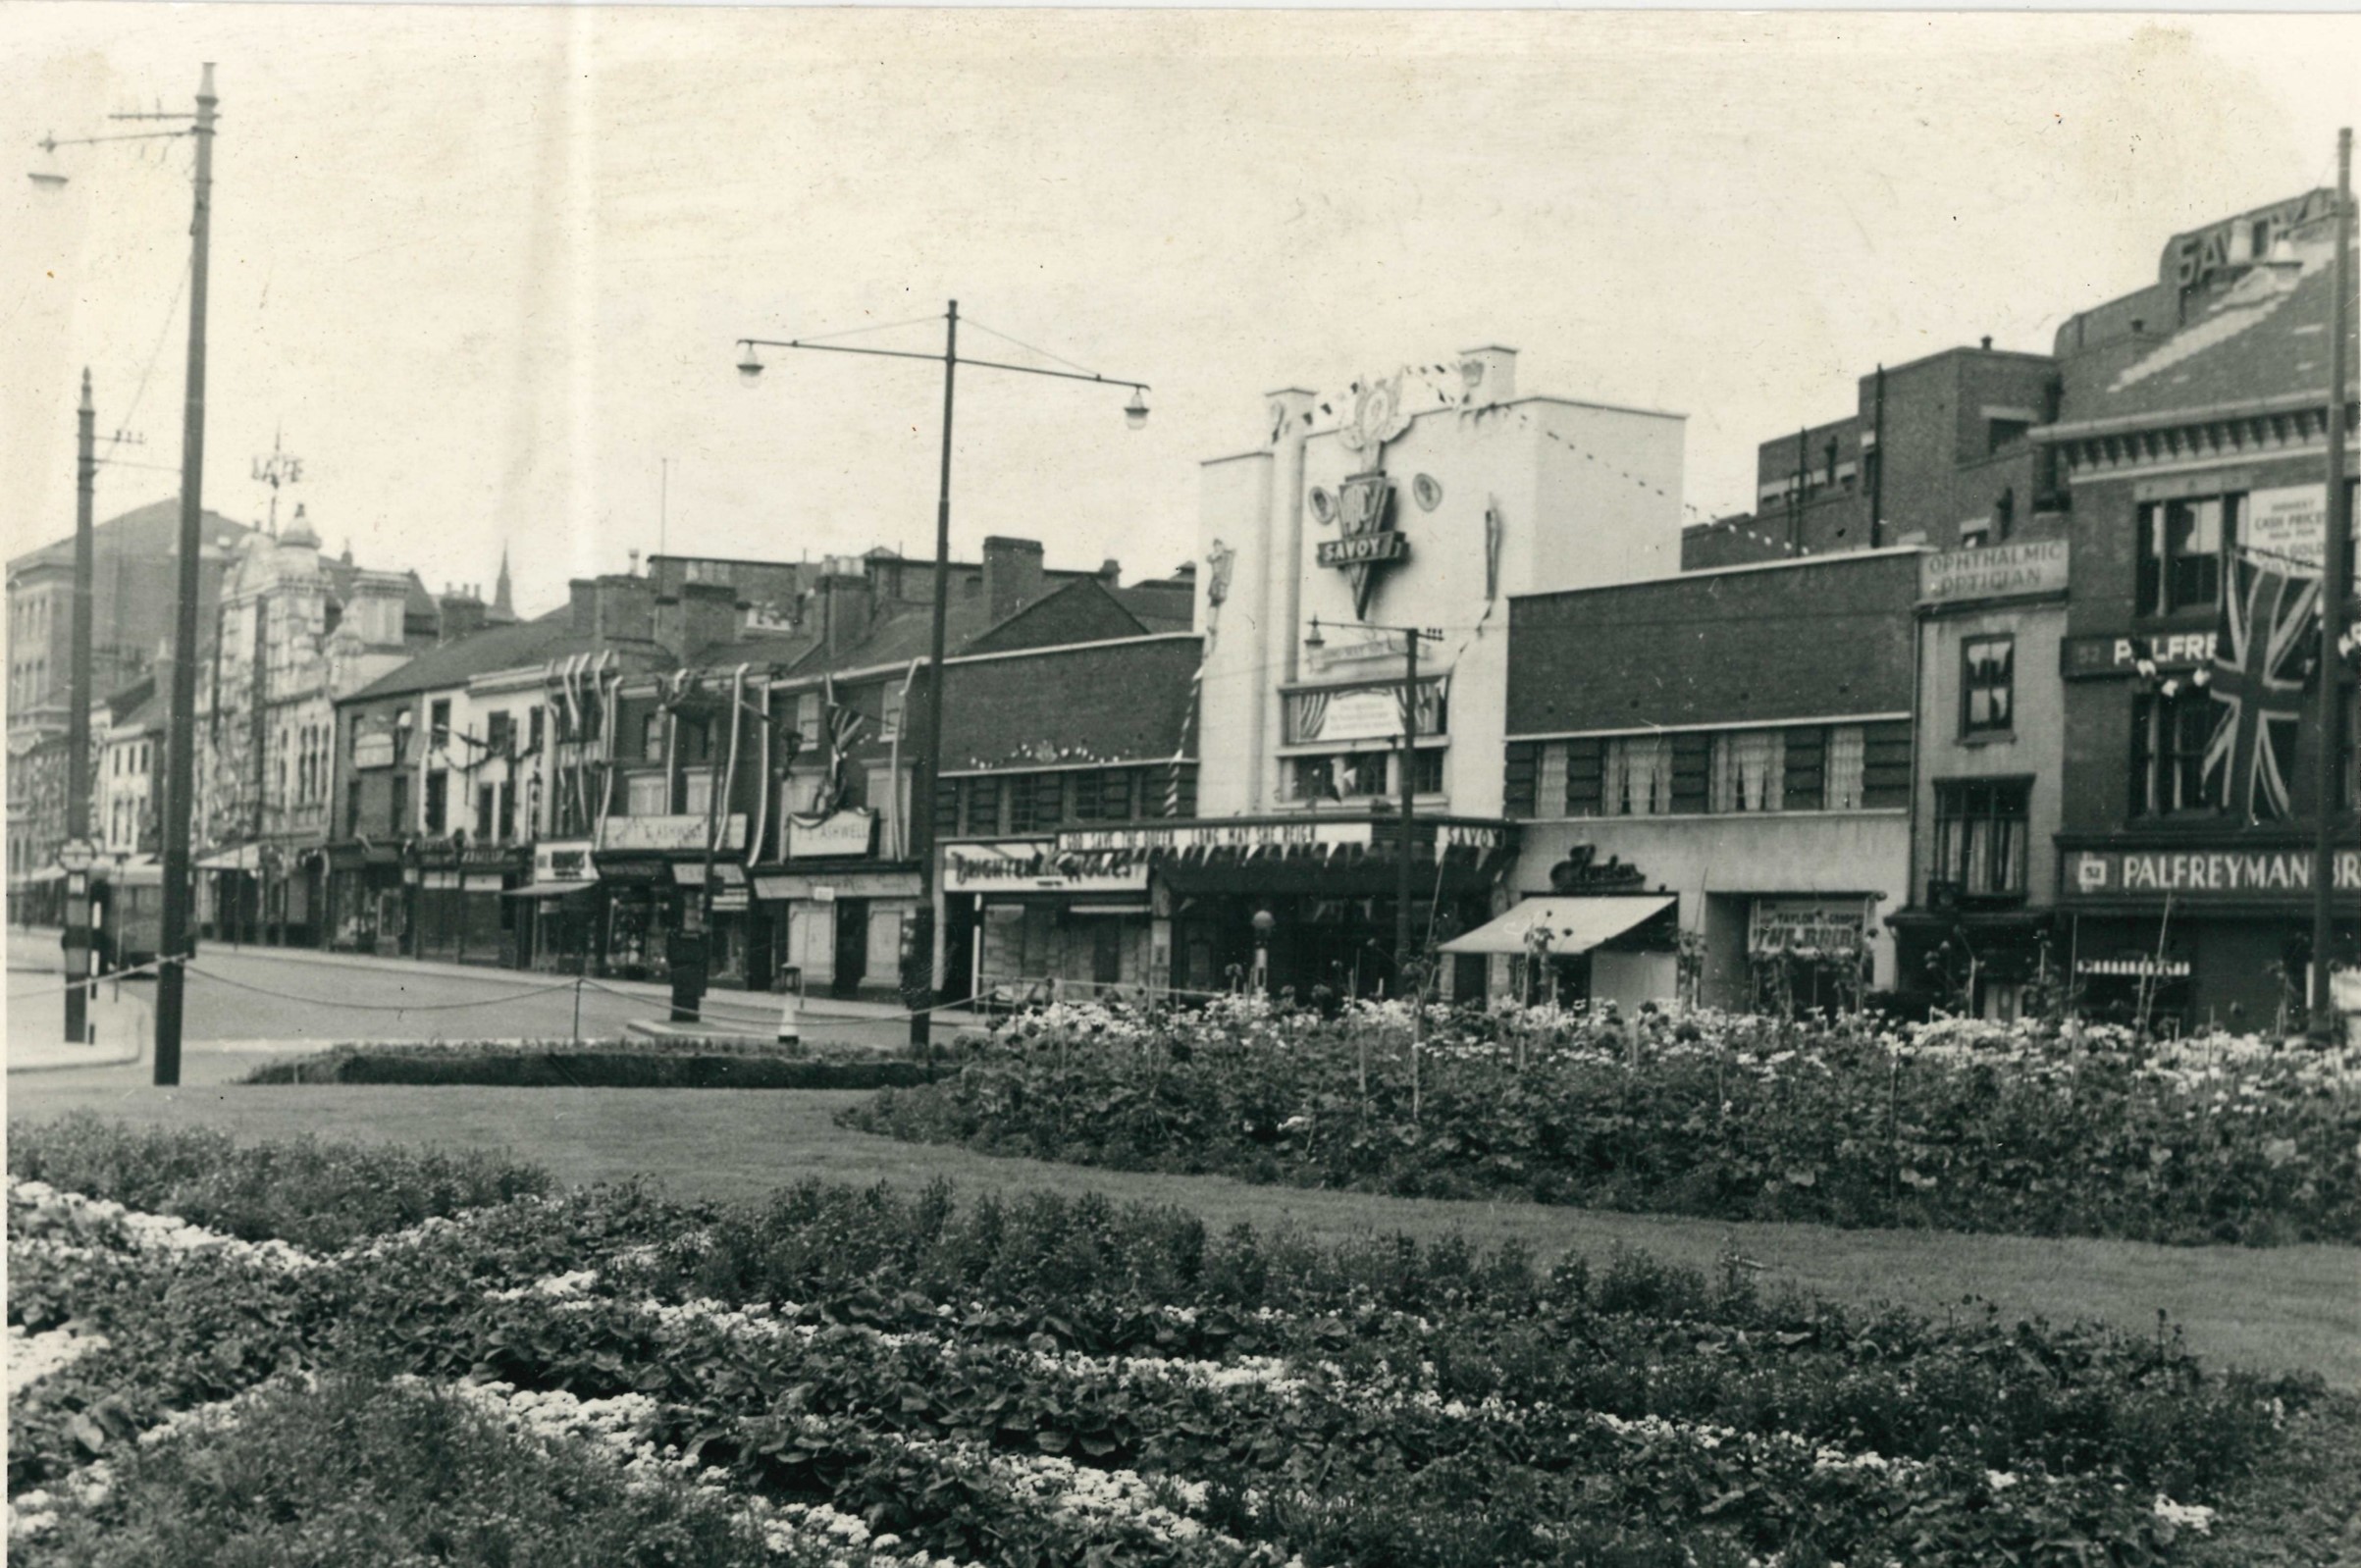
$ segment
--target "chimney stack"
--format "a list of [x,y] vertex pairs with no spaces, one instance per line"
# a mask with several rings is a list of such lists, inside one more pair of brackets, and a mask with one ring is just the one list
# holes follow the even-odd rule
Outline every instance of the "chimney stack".
[[486,607],[480,600],[462,589],[446,593],[438,601],[441,617],[441,641],[449,642],[483,629],[486,623]]
[[680,589],[681,641],[679,651],[684,658],[693,658],[705,651],[736,642],[740,624],[740,608],[733,586],[717,582],[685,582]]
[[[866,635],[874,615],[874,593],[866,574],[858,571],[830,570],[819,578],[818,591],[826,650],[831,662]],[[852,563],[830,560],[830,567]]]
[[1042,557],[1044,549],[1038,542],[1000,536],[987,537],[983,546],[983,591],[991,623],[999,622],[1041,596],[1043,585]]

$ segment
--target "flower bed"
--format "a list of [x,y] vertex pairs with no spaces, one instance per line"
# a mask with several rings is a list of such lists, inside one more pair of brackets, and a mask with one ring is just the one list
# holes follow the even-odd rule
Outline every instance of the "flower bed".
[[[518,1196],[312,1248],[238,1236],[11,1176],[11,1332],[46,1348],[10,1409],[14,1544],[73,1543],[76,1561],[208,1560],[201,1535],[168,1535],[167,1499],[204,1495],[203,1516],[352,1544],[303,1561],[389,1562],[458,1519],[538,1518],[584,1490],[578,1467],[594,1458],[647,1508],[603,1517],[603,1540],[638,1542],[649,1529],[708,1532],[669,1557],[594,1551],[572,1560],[1313,1565],[1337,1563],[1759,1564],[2146,1561],[2241,1523],[2237,1499],[2280,1449],[2287,1423],[2335,1414],[2334,1441],[2351,1443],[2353,1415],[2307,1384],[2206,1373],[2170,1337],[2003,1323],[1987,1312],[1941,1323],[1758,1296],[1737,1267],[1712,1281],[1629,1256],[1538,1272],[1521,1256],[1388,1239],[1333,1248],[1242,1227],[1216,1236],[1186,1213],[1045,1193],[960,1205],[942,1185],[912,1196],[805,1184],[752,1208],[671,1205],[633,1187]],[[423,1506],[352,1510],[298,1476],[236,1486],[315,1444],[323,1476],[428,1468]],[[434,1466],[439,1443],[517,1474],[481,1489]],[[172,1542],[159,1555],[104,1555],[110,1541]]]
[[341,1045],[317,1054],[262,1064],[240,1081],[259,1085],[389,1084],[503,1087],[874,1089],[924,1085],[953,1069],[861,1053],[812,1057],[762,1041],[648,1039],[613,1042],[439,1042],[394,1045]]
[[1193,1013],[1152,1017],[1088,1005],[1068,1005],[1002,1022],[957,1075],[923,1088],[888,1091],[840,1117],[854,1128],[1005,1154],[1439,1197],[1501,1197],[1722,1218],[2118,1237],[2177,1243],[2361,1241],[2361,1056],[2224,1035],[2145,1043],[2111,1025],[2060,1030],[1948,1019],[1895,1030],[1871,1021],[1802,1024],[1715,1014],[1647,1015],[1631,1022],[1552,1010],[1433,1014],[1413,1067],[1407,1009],[1357,1004],[1334,1019],[1238,998]]

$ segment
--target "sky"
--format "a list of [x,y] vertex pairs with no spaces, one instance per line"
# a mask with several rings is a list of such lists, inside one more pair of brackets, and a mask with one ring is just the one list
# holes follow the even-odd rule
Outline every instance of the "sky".
[[629,550],[794,559],[884,546],[930,553],[943,410],[940,366],[840,354],[774,352],[758,386],[742,388],[735,340],[878,329],[841,341],[939,354],[945,300],[960,300],[963,352],[1151,383],[1147,428],[1127,430],[1122,391],[977,369],[961,373],[955,424],[953,549],[971,559],[989,533],[1041,539],[1053,567],[1121,560],[1128,581],[1169,572],[1194,552],[1200,463],[1259,444],[1267,391],[1325,390],[1485,343],[1519,348],[1519,390],[1687,414],[1685,499],[1704,517],[1746,507],[1758,443],[1850,411],[1859,375],[1990,335],[1998,347],[2043,351],[2065,317],[2149,283],[2170,235],[2334,181],[2335,132],[2361,105],[2361,18],[2327,16],[985,11],[9,4],[0,22],[0,539],[9,554],[72,531],[78,377],[92,372],[103,437],[100,518],[179,493],[191,141],[35,147],[35,142],[157,128],[108,114],[191,108],[202,60],[218,63],[204,501],[258,522],[272,499],[252,467],[278,444],[304,460],[297,498],[332,551],[489,591],[503,549],[527,613],[560,603],[568,577],[625,568]]

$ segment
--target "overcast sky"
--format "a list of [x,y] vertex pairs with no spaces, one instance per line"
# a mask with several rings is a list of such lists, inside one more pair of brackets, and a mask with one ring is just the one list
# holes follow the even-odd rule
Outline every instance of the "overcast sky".
[[[658,546],[660,460],[670,458],[667,543],[674,551],[786,558],[884,545],[931,550],[940,371],[887,360],[785,353],[750,393],[732,371],[737,336],[802,337],[938,314],[953,295],[967,317],[1099,372],[1154,384],[1149,428],[1128,433],[1118,392],[977,370],[960,383],[953,544],[970,556],[987,532],[1041,538],[1055,566],[1122,559],[1128,579],[1169,571],[1194,550],[1199,462],[1257,444],[1267,390],[1327,388],[1484,342],[1520,348],[1520,389],[1687,413],[1687,497],[1706,515],[1746,505],[1757,442],[1850,410],[1857,375],[1990,334],[2000,347],[2045,349],[2060,319],[2148,282],[2170,234],[2333,181],[2335,128],[2353,117],[2361,22],[2331,17],[1093,13],[32,5],[0,6],[0,528],[10,553],[72,529],[76,378],[94,373],[102,429],[140,432],[100,478],[100,516],[176,494],[184,354],[188,140],[60,148],[61,191],[27,181],[39,139],[126,131],[110,111],[189,107],[203,59],[219,62],[205,501],[243,520],[268,506],[249,467],[278,432],[306,464],[299,496],[332,550],[488,589],[504,543],[527,611],[557,603],[566,580]],[[851,340],[939,352],[939,320]],[[1049,364],[976,334],[967,351]]]

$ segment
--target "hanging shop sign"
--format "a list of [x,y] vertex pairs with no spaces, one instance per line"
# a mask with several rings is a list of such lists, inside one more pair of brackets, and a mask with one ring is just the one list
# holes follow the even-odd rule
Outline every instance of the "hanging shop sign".
[[[1390,685],[1286,693],[1285,702],[1287,744],[1295,745],[1398,738],[1402,724],[1398,682]],[[1417,707],[1417,726],[1419,735],[1443,734],[1448,679],[1440,677],[1420,681]]]
[[1868,911],[1863,899],[1758,898],[1753,903],[1748,949],[1753,957],[1769,957],[1792,953],[1859,954],[1864,946]]
[[830,857],[862,857],[870,854],[877,817],[876,811],[866,809],[848,809],[817,816],[790,815],[787,820],[786,859],[791,860]]
[[1350,476],[1338,488],[1334,505],[1338,538],[1320,542],[1315,554],[1319,564],[1343,571],[1350,585],[1356,616],[1365,620],[1379,571],[1407,558],[1409,542],[1393,525],[1392,485],[1381,471]]
[[534,881],[538,883],[591,880],[598,874],[591,862],[592,846],[589,840],[546,841],[536,844],[534,854]]
[[[713,822],[704,813],[658,815],[607,817],[602,825],[596,848],[602,853],[704,853]],[[741,851],[746,843],[747,819],[745,813],[732,813],[720,819],[720,838],[716,848],[723,851]]]
[[[2066,854],[2064,886],[2068,899],[2174,898],[2194,903],[2276,897],[2309,898],[2313,887],[2313,851],[2307,847],[2243,849],[2078,850]],[[2334,891],[2361,893],[2361,849],[2337,849],[2334,856]]]
[[1940,603],[2065,591],[2069,583],[2069,544],[2063,540],[2015,543],[1931,553],[1921,558],[1919,600],[1925,603]]
[[1148,887],[1149,866],[1145,856],[1125,852],[1090,854],[1060,852],[1048,843],[1034,842],[948,846],[945,851],[944,888],[953,893],[1141,893]]
[[2185,671],[2213,663],[2217,634],[2211,629],[2161,634],[2075,636],[2063,639],[2061,646],[2062,675],[2069,680],[2130,676],[2149,666],[2161,671]]

